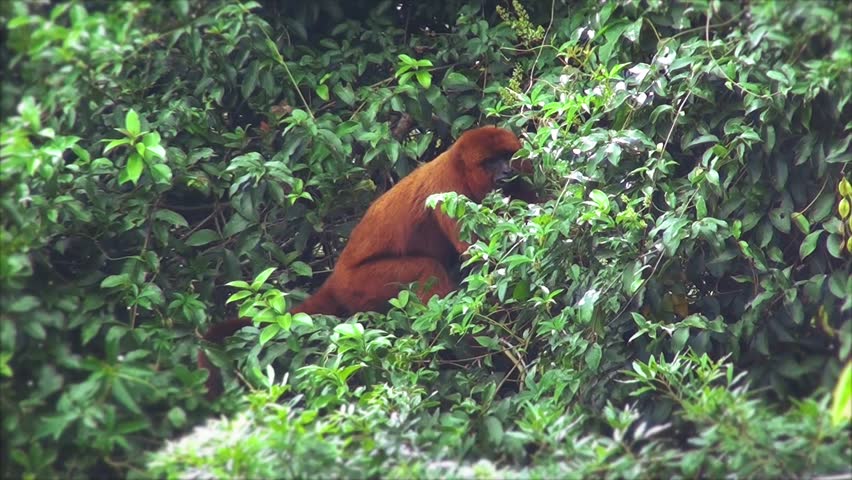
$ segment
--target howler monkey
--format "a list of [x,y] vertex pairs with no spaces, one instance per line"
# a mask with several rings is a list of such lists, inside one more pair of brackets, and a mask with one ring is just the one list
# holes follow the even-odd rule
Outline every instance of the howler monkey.
[[[331,274],[317,292],[300,305],[292,309],[290,313],[324,314],[345,317],[361,311],[387,311],[389,299],[394,298],[405,284],[416,282],[429,287],[420,289],[419,296],[424,302],[434,295],[445,296],[455,287],[451,279],[450,270],[470,245],[459,239],[459,228],[456,221],[437,209],[426,208],[426,198],[434,193],[457,192],[478,203],[491,191],[514,177],[516,172],[510,165],[510,158],[521,148],[518,138],[508,130],[491,126],[466,131],[451,147],[432,161],[422,165],[374,201],[353,231]],[[219,342],[239,329],[252,324],[251,320],[238,318],[213,326],[204,337],[208,341]],[[199,366],[211,371],[207,384],[209,394],[216,395],[222,386],[219,374],[210,364],[203,351],[199,351]],[[516,183],[506,185],[506,193],[527,201],[537,201],[535,194]],[[522,160],[517,170],[530,174],[533,168],[528,160]]]

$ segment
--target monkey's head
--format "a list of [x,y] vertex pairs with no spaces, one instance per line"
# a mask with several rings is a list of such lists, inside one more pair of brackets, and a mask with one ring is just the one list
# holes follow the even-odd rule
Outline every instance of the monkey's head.
[[472,190],[467,192],[473,201],[480,201],[492,190],[510,180],[517,174],[517,170],[512,167],[510,163],[511,158],[521,147],[519,140],[511,131],[493,126],[486,126],[465,132],[455,143],[452,148],[455,158],[461,163],[460,167],[463,172],[467,185]]

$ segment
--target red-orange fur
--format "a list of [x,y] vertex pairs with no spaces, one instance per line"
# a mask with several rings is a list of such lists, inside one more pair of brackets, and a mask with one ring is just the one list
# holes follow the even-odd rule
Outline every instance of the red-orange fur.
[[[457,223],[439,210],[426,207],[426,198],[435,193],[456,192],[478,202],[496,187],[492,172],[484,168],[484,161],[497,155],[512,155],[521,147],[517,137],[510,131],[495,127],[482,127],[464,133],[449,149],[432,161],[421,166],[376,200],[353,231],[332,273],[319,290],[299,306],[292,309],[291,313],[325,314],[343,317],[364,311],[387,311],[388,300],[396,296],[402,286],[414,282],[431,287],[420,291],[420,296],[424,302],[434,295],[444,296],[455,288],[448,272],[469,245],[460,240]],[[247,319],[235,319],[212,327],[205,337],[209,341],[218,342],[252,322]],[[209,370],[208,390],[214,394],[219,391],[220,379],[201,350],[198,365]],[[532,201],[538,199],[532,194],[515,188],[514,196]],[[530,173],[533,166],[525,160],[518,169]]]

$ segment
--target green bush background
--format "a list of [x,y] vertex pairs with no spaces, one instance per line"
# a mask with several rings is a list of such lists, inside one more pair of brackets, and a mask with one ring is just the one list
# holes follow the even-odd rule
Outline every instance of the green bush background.
[[[172,476],[490,476],[714,477],[734,472],[746,478],[849,472],[847,408],[852,379],[838,380],[852,349],[852,230],[842,178],[849,178],[852,80],[852,8],[847,2],[612,1],[440,2],[333,1],[3,2],[2,159],[0,165],[0,377],[3,420],[3,477]],[[467,129],[488,122],[514,128],[537,167],[534,182],[553,199],[537,206],[491,196],[480,206],[447,194],[442,207],[478,238],[457,293],[424,305],[404,291],[387,315],[360,314],[350,319],[292,317],[284,312],[319,286],[368,203]],[[202,345],[199,331],[237,311],[227,298],[239,291],[242,309],[260,322],[219,348]],[[231,391],[213,405],[203,399],[204,374],[193,365],[201,346],[224,368]],[[168,446],[216,412],[242,412]],[[231,289],[227,281],[258,279]],[[238,382],[256,391],[242,398]]]

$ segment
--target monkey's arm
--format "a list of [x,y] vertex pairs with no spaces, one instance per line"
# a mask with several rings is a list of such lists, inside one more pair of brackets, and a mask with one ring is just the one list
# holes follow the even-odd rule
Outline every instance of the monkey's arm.
[[463,255],[470,246],[470,244],[461,240],[460,237],[460,228],[456,220],[453,219],[438,209],[441,207],[436,207],[434,214],[439,227],[446,237],[452,243],[459,255]]

